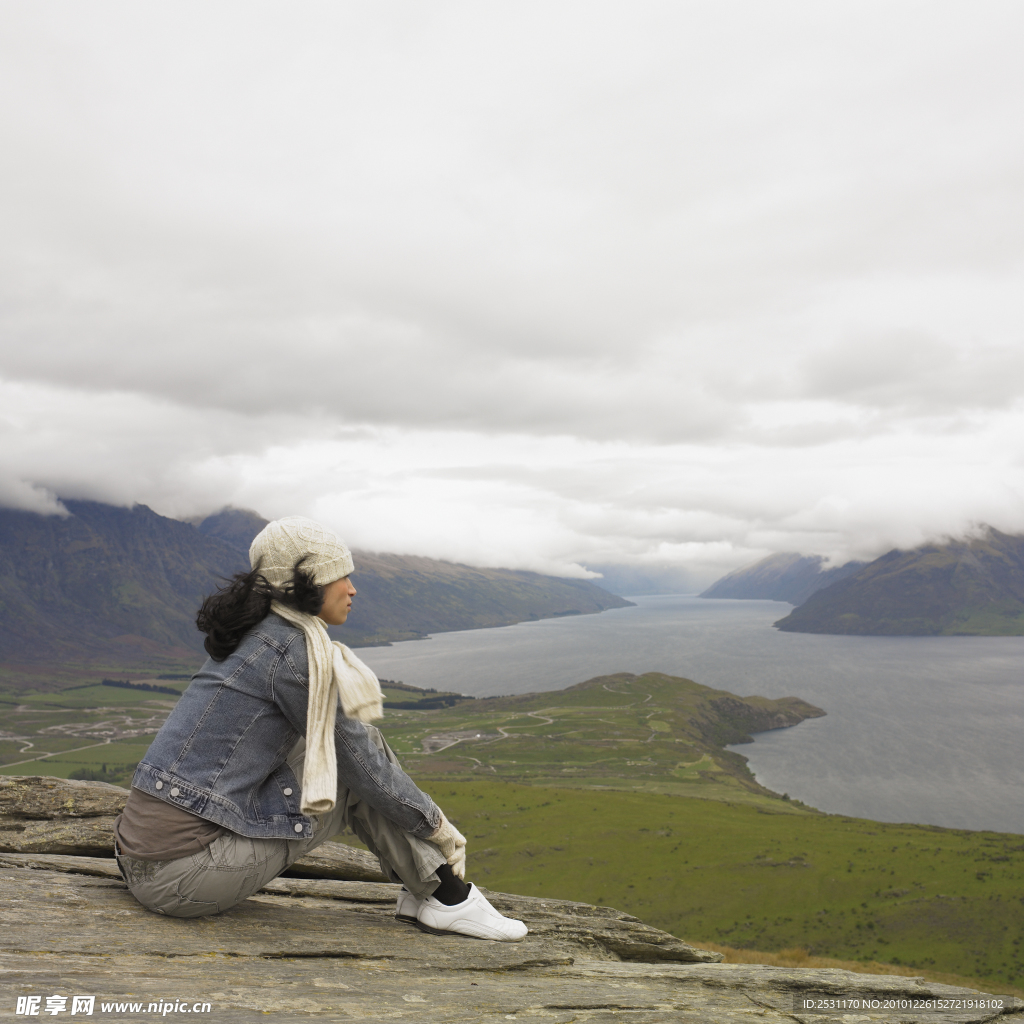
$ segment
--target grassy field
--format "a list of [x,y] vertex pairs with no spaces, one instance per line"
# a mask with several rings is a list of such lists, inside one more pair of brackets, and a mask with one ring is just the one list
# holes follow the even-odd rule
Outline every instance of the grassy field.
[[832,815],[786,813],[786,809],[654,794],[568,790],[487,780],[450,784],[438,779],[424,785],[468,837],[469,874],[491,889],[609,904],[694,943],[739,949],[777,951],[798,948],[812,956],[851,961],[873,961],[981,979],[988,985],[1018,986],[1024,979],[1024,836],[875,822]]
[[15,696],[27,691],[53,694],[106,677],[119,678],[148,678],[163,674],[184,674],[186,679],[203,663],[203,656],[190,656],[184,660],[154,656],[139,663],[134,661],[88,662],[65,662],[38,664],[0,664],[0,695]]
[[[83,685],[57,692],[25,692],[0,696],[0,774],[44,774],[64,778],[83,770],[102,771],[104,764],[108,770],[101,776],[108,781],[127,781],[177,698],[172,695],[98,685]],[[152,680],[164,686],[176,685],[162,680]],[[186,681],[176,684],[180,690]]]
[[[696,944],[727,951],[729,960],[840,965],[928,974],[940,980],[971,979],[991,991],[1019,993],[1024,979],[1024,836],[870,822],[822,813],[759,787],[740,756],[721,747],[768,723],[796,722],[818,711],[799,701],[736,697],[683,679],[653,674],[603,677],[563,691],[459,702],[455,707],[388,709],[382,729],[410,772],[460,826],[469,839],[469,874],[489,888],[613,905]],[[0,773],[67,775],[107,768],[106,779],[125,782],[175,700],[174,696],[93,685],[56,692],[28,692],[0,697]],[[387,698],[405,703],[450,696],[386,687]]]
[[[127,783],[148,748],[152,738],[177,700],[173,695],[85,682],[56,692],[27,690],[0,694],[0,774],[45,774],[63,778],[84,771],[100,772],[104,781]],[[384,688],[386,698],[409,703],[418,699],[429,703],[458,695],[430,693],[397,686]],[[148,678],[138,681],[183,691],[189,681]],[[113,678],[124,679],[125,672],[111,672]]]

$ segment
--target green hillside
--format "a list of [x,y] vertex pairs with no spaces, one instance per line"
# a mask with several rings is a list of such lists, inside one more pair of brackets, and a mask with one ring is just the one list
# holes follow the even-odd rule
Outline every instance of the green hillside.
[[960,635],[1024,635],[1024,536],[1010,536],[990,528],[982,538],[939,545],[926,545],[911,551],[892,551],[864,567],[851,576],[811,595],[805,603],[775,624],[780,630],[828,634],[949,636]]
[[906,968],[982,979],[989,991],[1024,985],[1024,918],[1021,893],[1024,880],[1024,836],[875,822],[832,815],[786,813],[787,804],[770,807],[662,795],[526,786],[483,779],[474,782],[433,785],[432,794],[468,838],[468,875],[491,889],[604,904],[625,910],[696,945],[769,951],[804,948],[813,956],[894,964]]
[[593,679],[559,691],[478,699],[434,712],[398,710],[388,712],[388,740],[416,777],[444,779],[489,777],[524,783],[626,789],[757,803],[780,803],[779,796],[761,787],[747,769],[745,757],[724,749],[727,744],[752,742],[750,733],[791,726],[826,713],[794,696],[773,700],[757,696],[741,697],[688,680],[659,673],[636,675],[622,673]]

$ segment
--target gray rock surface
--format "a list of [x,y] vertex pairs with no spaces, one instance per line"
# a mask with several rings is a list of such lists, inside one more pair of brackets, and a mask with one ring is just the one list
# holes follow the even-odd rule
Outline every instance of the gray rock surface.
[[389,882],[388,878],[381,872],[377,859],[367,851],[336,842],[328,841],[294,863],[285,874],[289,877],[315,878],[371,882]]
[[[673,942],[677,961],[686,945],[610,908],[490,893],[494,905],[525,920],[532,931],[522,943],[510,944],[425,934],[393,918],[396,885],[280,878],[250,900],[216,917],[182,921],[150,914],[135,903],[108,858],[0,854],[0,1004],[13,1009],[18,996],[94,995],[96,1020],[152,1021],[164,999],[212,1005],[202,1018],[224,1022],[362,1021],[399,1020],[406,1024],[490,1024],[513,1019],[552,1022],[706,1022],[710,1024],[851,1021],[985,1021],[1001,1015],[991,1008],[925,1013],[887,1011],[885,1001],[935,998],[979,1000],[979,993],[909,978],[856,975],[851,972],[670,961]],[[797,1002],[815,995],[833,999],[871,997],[879,1006],[853,1015],[804,1013]],[[1006,1007],[1002,1015],[1024,1021],[1024,1009]],[[125,1008],[103,1011],[104,1003]]]
[[[1024,1022],[1024,1009],[1004,999],[1002,1008],[978,1007],[979,993],[909,978],[718,963],[720,954],[703,951],[617,910],[570,902],[488,892],[498,910],[526,921],[531,934],[516,944],[426,934],[393,918],[397,885],[383,884],[375,861],[366,852],[331,842],[295,866],[305,877],[279,877],[253,898],[218,916],[181,921],[148,913],[129,894],[112,859],[112,823],[128,792],[117,787],[36,777],[0,779],[0,991],[0,1004],[13,1015],[19,996],[39,997],[44,1017],[47,996],[66,996],[69,1018],[73,996],[96,996],[92,1019],[137,1024],[184,1011],[162,1012],[168,1001],[225,1024],[268,1018],[279,1024],[315,1019],[328,1022],[400,1020],[405,1024],[490,1024],[513,1019],[552,1022],[706,1022],[712,1024],[851,1021],[980,1022],[1004,1015]],[[805,1012],[802,1002],[817,997],[835,1000],[871,998],[874,1004],[853,1014]],[[885,1001],[953,1000],[953,1007],[933,1012],[890,1010]]]
[[[113,857],[113,821],[123,808],[129,791],[105,783],[32,776],[0,777],[0,853],[48,854],[87,857]],[[288,876],[379,882],[389,881],[381,872],[376,858],[366,851],[340,843],[327,842],[289,868]]]
[[[47,854],[73,855],[83,857],[113,857],[113,815],[84,818],[65,818],[53,820],[35,820],[0,815],[0,853]],[[294,863],[288,872],[289,876],[384,882],[388,880],[381,872],[376,858],[366,851],[335,842],[328,842]]]
[[129,790],[101,782],[70,780],[44,776],[1,776],[0,781],[0,815],[17,818],[46,820],[103,816],[115,816],[122,811]]
[[89,856],[113,856],[113,823],[116,816],[72,817],[42,820],[5,815],[0,817],[0,852],[35,853],[44,853]]

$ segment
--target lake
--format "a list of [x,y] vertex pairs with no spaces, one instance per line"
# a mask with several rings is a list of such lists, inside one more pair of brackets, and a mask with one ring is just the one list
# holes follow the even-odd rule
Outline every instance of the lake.
[[557,690],[600,674],[661,671],[742,695],[798,696],[826,710],[828,717],[806,721],[795,728],[758,734],[755,742],[734,748],[749,758],[752,771],[763,785],[828,812],[882,820],[1024,833],[1024,637],[978,638],[843,637],[779,632],[771,624],[789,612],[789,604],[766,601],[704,600],[690,596],[633,597],[637,607],[489,629],[437,634],[430,639],[360,650],[360,656],[383,678],[479,696]]

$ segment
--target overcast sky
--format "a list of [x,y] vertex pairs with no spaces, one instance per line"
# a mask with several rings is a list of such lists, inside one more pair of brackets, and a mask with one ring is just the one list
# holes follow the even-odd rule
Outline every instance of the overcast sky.
[[273,517],[297,512],[323,518],[355,546],[576,575],[595,565],[682,566],[698,583],[775,550],[860,558],[987,524],[1024,531],[1024,205],[1022,201],[1024,7],[1020,3],[778,0],[504,2],[0,2],[0,504],[53,511],[58,495],[146,505],[181,518],[235,503]]

